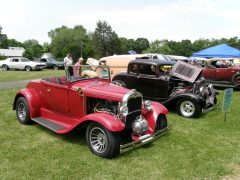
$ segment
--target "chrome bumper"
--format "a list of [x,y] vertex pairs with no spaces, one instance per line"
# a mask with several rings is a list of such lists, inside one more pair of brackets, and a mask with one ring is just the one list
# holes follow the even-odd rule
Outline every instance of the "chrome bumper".
[[172,124],[167,127],[151,135],[141,139],[142,140],[135,141],[122,145],[120,145],[120,153],[123,153],[133,149],[139,147],[148,143],[158,138],[167,132],[172,128]]
[[221,103],[217,104],[215,104],[212,106],[208,108],[202,109],[202,113],[206,113],[212,110],[221,105]]

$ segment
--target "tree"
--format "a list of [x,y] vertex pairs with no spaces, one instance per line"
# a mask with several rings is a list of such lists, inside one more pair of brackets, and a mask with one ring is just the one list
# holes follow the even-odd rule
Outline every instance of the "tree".
[[119,48],[121,47],[121,42],[118,38],[118,36],[112,29],[110,25],[108,25],[106,21],[103,21],[103,22],[99,20],[97,23],[97,27],[94,32],[93,35],[93,41],[95,52],[97,57],[102,57],[115,54],[115,53],[119,52]]
[[8,39],[7,41],[8,47],[23,47],[23,43],[20,42],[15,40],[16,39]]
[[142,52],[142,51],[147,50],[150,46],[149,45],[149,41],[145,38],[138,38],[135,42],[135,46],[134,50],[139,54],[143,53]]
[[8,39],[6,34],[2,34],[2,28],[0,25],[0,48],[6,49],[7,47],[8,49],[8,44],[7,39]]
[[[84,57],[82,58],[87,58],[90,54],[87,53],[92,52],[89,43],[90,43],[90,39],[87,33],[86,34],[86,29],[81,25],[77,25],[73,28],[69,28],[65,26],[63,26],[60,28],[56,28],[55,30],[51,30],[49,33],[52,40],[50,45],[50,49],[56,58],[60,57],[63,58],[68,53],[74,54],[73,55],[73,59],[75,60],[82,56]],[[88,49],[88,50],[85,49],[89,48]],[[69,52],[66,51],[68,50]]]
[[25,49],[30,48],[31,48],[33,44],[39,44],[39,42],[37,40],[33,39],[29,39],[25,41],[24,41],[23,45]]

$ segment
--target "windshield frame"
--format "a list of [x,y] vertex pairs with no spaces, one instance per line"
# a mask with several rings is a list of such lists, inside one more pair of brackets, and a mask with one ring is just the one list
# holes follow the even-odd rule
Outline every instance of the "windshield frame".
[[[110,70],[109,66],[105,65],[68,65],[67,68],[66,73],[67,81],[69,81],[71,83],[78,81],[94,79],[98,79],[111,80],[110,71]],[[79,68],[81,71],[80,73],[76,73],[76,69],[78,72]],[[71,76],[71,67],[73,71],[72,73],[74,73]]]

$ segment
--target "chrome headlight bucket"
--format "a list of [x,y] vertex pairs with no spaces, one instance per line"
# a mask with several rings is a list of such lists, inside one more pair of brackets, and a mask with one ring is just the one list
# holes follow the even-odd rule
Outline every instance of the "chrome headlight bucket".
[[144,106],[149,112],[152,108],[152,102],[150,100],[146,100],[145,102],[144,100]]
[[120,107],[120,112],[122,115],[122,116],[126,117],[128,113],[128,107],[124,105]]

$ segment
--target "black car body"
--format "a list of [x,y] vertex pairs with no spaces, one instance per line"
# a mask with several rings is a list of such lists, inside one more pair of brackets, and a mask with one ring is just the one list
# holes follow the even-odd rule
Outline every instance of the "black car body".
[[33,59],[35,60],[33,61],[42,62],[46,63],[47,67],[45,68],[48,68],[56,70],[60,69],[64,69],[64,62],[56,61],[55,59],[51,58],[35,58],[37,59]]
[[[201,112],[207,112],[215,107],[217,102],[216,95],[219,93],[213,88],[212,84],[206,87],[205,79],[201,77],[201,73],[202,69],[188,64],[184,62],[179,61],[174,65],[168,61],[150,60],[136,60],[129,62],[127,72],[120,72],[112,78],[113,83],[131,89],[135,89],[143,94],[144,98],[150,100],[157,101],[167,106],[172,105],[176,105],[178,113],[183,116],[189,118],[197,117]],[[172,70],[168,73],[167,70]]]

